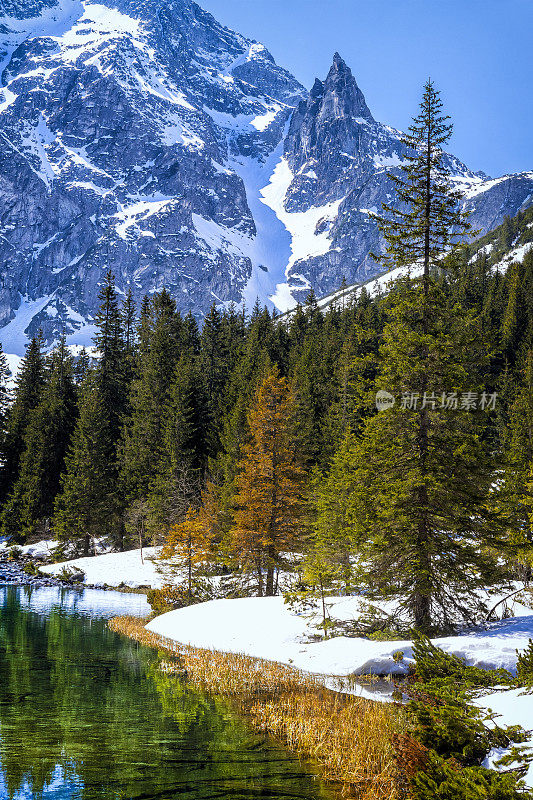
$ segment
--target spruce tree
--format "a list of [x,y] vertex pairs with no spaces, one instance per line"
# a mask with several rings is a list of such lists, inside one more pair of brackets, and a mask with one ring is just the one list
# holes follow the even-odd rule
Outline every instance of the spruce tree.
[[323,435],[323,427],[328,398],[328,383],[325,378],[326,367],[324,359],[326,349],[324,339],[322,325],[312,320],[315,315],[322,320],[320,312],[312,307],[305,312],[310,316],[307,331],[298,359],[293,368],[293,386],[298,408],[297,415],[297,441],[302,463],[310,466],[317,463],[324,448]]
[[45,380],[46,366],[45,359],[42,352],[42,340],[40,335],[32,338],[28,346],[16,380],[13,403],[9,410],[7,420],[7,428],[2,448],[0,475],[0,503],[4,501],[17,479],[21,455],[24,449],[24,438],[31,413],[38,404],[40,399]]
[[204,321],[201,334],[201,354],[202,370],[206,383],[210,412],[213,419],[219,416],[222,410],[223,397],[230,371],[230,364],[227,337],[223,317],[214,303]]
[[73,372],[76,384],[81,384],[83,381],[90,367],[90,358],[85,347],[83,347],[74,362],[74,368]]
[[529,481],[530,471],[533,464],[533,349],[529,349],[526,354],[525,362],[522,373],[522,382],[515,394],[515,398],[511,406],[509,422],[505,430],[503,479],[499,481],[495,501],[496,506],[504,516],[512,549],[517,553],[519,560],[527,565],[524,576],[528,578],[533,560],[533,529],[530,515],[533,502]]
[[151,300],[143,303],[138,333],[139,343],[139,365],[136,378],[132,382],[130,398],[130,413],[122,431],[122,442],[120,454],[120,475],[122,489],[129,504],[142,498],[147,500],[153,480],[160,474],[165,453],[164,432],[171,388],[180,354],[183,325],[174,302],[164,290]]
[[61,541],[73,545],[76,550],[88,555],[95,539],[116,534],[119,527],[117,500],[115,492],[116,473],[114,463],[110,460],[109,445],[111,437],[110,422],[100,390],[98,377],[95,371],[89,371],[81,388],[79,416],[65,461],[65,470],[61,480],[61,491],[56,499],[53,523],[54,532]]
[[383,216],[374,216],[385,241],[385,254],[378,257],[378,261],[388,268],[421,265],[423,270],[423,284],[425,294],[429,289],[430,268],[435,268],[450,246],[464,238],[472,229],[464,213],[459,208],[461,193],[455,189],[450,177],[449,163],[442,147],[450,140],[453,128],[449,122],[450,118],[442,113],[442,100],[432,81],[428,80],[425,85],[419,113],[414,119],[402,141],[407,149],[399,175],[390,174],[399,203],[382,205]]
[[169,390],[169,396],[164,412],[161,458],[149,484],[147,500],[152,511],[151,520],[152,535],[159,530],[166,531],[171,526],[179,522],[191,503],[198,502],[210,451],[210,424],[206,385],[201,374],[198,358],[185,351],[178,362],[173,382]]
[[178,362],[173,383],[170,390],[166,416],[164,438],[170,466],[184,465],[188,469],[202,478],[210,452],[210,426],[207,396],[207,390],[198,359],[184,354]]
[[[131,330],[133,309],[126,299],[125,313],[120,310],[113,274],[109,271],[106,275],[98,295],[99,305],[95,320],[97,329],[94,342],[99,354],[95,367],[85,380],[98,395],[98,404],[102,417],[98,426],[98,446],[87,449],[84,458],[88,459],[92,456],[99,459],[91,464],[86,463],[85,468],[95,476],[101,473],[95,484],[107,481],[107,488],[99,505],[107,507],[110,517],[108,532],[113,544],[119,547],[123,546],[123,527],[116,524],[116,510],[121,501],[119,480],[118,455],[122,426],[128,410],[129,386],[132,376],[133,343]],[[97,402],[83,390],[81,399],[80,419],[83,415],[83,404],[88,401],[91,406]],[[94,527],[85,534],[84,549],[88,547],[89,538],[96,535]],[[125,322],[129,329],[129,341],[125,340]],[[63,488],[63,493],[71,491],[68,481]],[[75,482],[75,475],[70,471],[68,479]],[[64,524],[61,535],[67,537],[68,533]],[[78,538],[80,532],[72,534]]]
[[[476,415],[460,405],[462,395],[475,390],[469,365],[479,350],[479,336],[474,321],[459,307],[450,307],[444,296],[441,284],[436,278],[444,252],[471,227],[458,207],[458,196],[449,177],[446,157],[442,149],[449,139],[452,129],[443,113],[439,95],[430,80],[426,83],[419,113],[404,140],[409,150],[400,177],[392,176],[401,204],[397,207],[385,204],[378,222],[387,247],[381,261],[388,266],[420,265],[421,278],[411,277],[398,281],[388,299],[389,319],[385,328],[378,387],[396,396],[396,404],[368,420],[353,454],[355,485],[350,501],[361,554],[361,577],[375,596],[396,597],[408,620],[423,632],[476,617],[476,588],[493,579],[493,565],[481,546],[500,530],[485,508],[491,481],[490,467],[480,444]],[[454,392],[459,395],[459,408],[447,407]]]
[[8,383],[11,373],[6,355],[4,353],[0,342],[0,453],[2,453],[7,431],[8,412],[10,401],[10,392]]
[[137,349],[136,314],[136,308],[131,288],[127,292],[121,311],[124,348],[124,361],[122,369],[124,377],[125,391],[127,395],[135,372]]
[[73,429],[77,412],[76,403],[76,393],[73,376],[73,360],[66,348],[65,337],[52,355],[49,375],[39,403],[31,413],[24,437],[24,448],[20,462],[19,474],[2,512],[2,527],[4,534],[14,541],[22,541],[30,535],[48,536],[55,498],[59,489],[65,454]]
[[[126,411],[129,387],[128,380],[131,376],[130,355],[126,350],[126,344],[124,334],[123,317],[119,309],[113,273],[108,272],[98,295],[99,306],[95,321],[98,329],[94,341],[100,355],[97,366],[98,385],[104,411],[107,416],[110,436],[109,445],[109,456],[114,462],[122,422]],[[129,346],[133,347],[131,340]]]
[[[349,454],[349,465],[341,481],[351,481],[351,490],[344,510],[352,524],[361,566],[359,576],[372,596],[395,598],[399,607],[398,616],[426,632],[476,619],[482,609],[477,588],[490,586],[499,576],[488,547],[499,548],[504,538],[500,521],[488,507],[495,466],[482,438],[488,412],[470,407],[482,401],[483,388],[473,384],[468,362],[482,357],[477,326],[461,307],[449,309],[435,286],[430,295],[430,325],[423,333],[419,327],[423,289],[406,281],[396,300],[384,333],[381,370],[376,386],[396,397],[395,405],[369,418]],[[337,509],[340,504],[340,486],[328,486],[330,502]],[[425,411],[422,425],[420,410]]]

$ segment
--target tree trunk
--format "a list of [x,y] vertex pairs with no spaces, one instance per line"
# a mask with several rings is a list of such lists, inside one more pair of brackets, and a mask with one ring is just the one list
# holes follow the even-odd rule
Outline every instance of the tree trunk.
[[[427,405],[420,409],[418,419],[418,439],[417,443],[421,482],[417,492],[418,515],[419,519],[416,545],[419,558],[411,600],[415,628],[427,633],[431,626],[431,601],[430,568],[428,549],[430,535],[428,515],[429,500],[426,482],[429,428],[430,424]],[[423,305],[422,326],[424,335],[428,333],[429,311],[428,307],[429,289],[431,201],[431,118],[428,122],[426,178],[423,288]],[[421,374],[420,389],[422,398],[427,395],[428,387],[427,368]],[[427,364],[428,355],[425,343],[421,355]]]
[[265,590],[265,596],[273,596],[274,594],[275,561],[273,547],[267,547],[267,555],[268,561],[266,577]]
[[261,562],[258,559],[257,564],[258,589],[258,596],[261,597],[263,596],[263,574]]

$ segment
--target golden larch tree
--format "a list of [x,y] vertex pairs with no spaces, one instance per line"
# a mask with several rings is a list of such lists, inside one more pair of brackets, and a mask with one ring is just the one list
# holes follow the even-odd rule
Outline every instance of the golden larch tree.
[[198,570],[205,567],[211,556],[211,530],[209,520],[203,507],[197,508],[190,507],[184,519],[170,529],[160,555],[161,569],[167,581],[177,584],[184,592],[186,602],[191,603],[199,590]]
[[248,414],[250,437],[239,465],[236,481],[236,510],[230,537],[231,548],[244,566],[254,572],[257,578],[259,595],[273,595],[275,590],[274,580],[281,553],[295,550],[301,537],[302,497],[304,474],[296,459],[293,432],[295,412],[295,400],[287,380],[280,376],[275,366],[267,375],[254,394]]

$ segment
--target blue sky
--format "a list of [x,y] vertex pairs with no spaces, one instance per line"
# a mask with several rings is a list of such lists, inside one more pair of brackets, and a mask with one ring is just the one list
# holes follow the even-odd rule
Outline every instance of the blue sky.
[[483,170],[494,177],[505,173],[533,169],[533,0],[341,0],[198,0],[199,4],[225,25],[266,44],[278,63],[288,68],[305,86],[311,86],[315,77],[325,78],[335,50],[339,52],[351,68],[375,118],[399,128],[405,128],[416,110],[423,81],[429,74],[441,91],[445,107],[454,122],[454,134],[450,149],[474,170]]

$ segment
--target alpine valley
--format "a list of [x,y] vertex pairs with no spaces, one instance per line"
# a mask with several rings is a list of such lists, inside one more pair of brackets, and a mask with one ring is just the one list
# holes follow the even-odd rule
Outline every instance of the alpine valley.
[[[0,338],[7,353],[23,355],[28,338],[41,328],[49,344],[65,329],[70,344],[88,344],[94,331],[93,316],[102,279],[109,269],[114,273],[120,293],[131,289],[136,300],[166,287],[184,312],[191,310],[200,320],[213,303],[254,305],[256,298],[283,312],[289,309],[312,288],[321,296],[336,289],[344,276],[349,284],[366,281],[380,271],[368,252],[380,248],[379,234],[370,213],[395,198],[389,172],[397,170],[405,154],[400,132],[375,120],[347,64],[335,53],[329,74],[308,90],[276,63],[265,47],[225,28],[190,0],[0,0]],[[451,154],[448,161],[475,228],[485,234],[533,203],[533,171],[496,178],[472,171]]]

